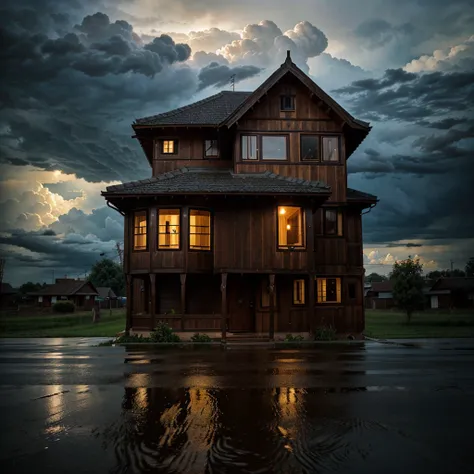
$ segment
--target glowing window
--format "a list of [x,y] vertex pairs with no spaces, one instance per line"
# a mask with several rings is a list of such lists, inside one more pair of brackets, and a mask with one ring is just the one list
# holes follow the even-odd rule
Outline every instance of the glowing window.
[[305,248],[305,222],[303,209],[299,207],[285,206],[278,206],[278,248],[283,249],[287,249],[295,247],[298,248]]
[[133,249],[136,250],[147,250],[147,211],[139,211],[134,213]]
[[211,250],[211,214],[209,211],[201,210],[190,210],[189,223],[189,248],[192,250]]
[[305,280],[303,279],[298,279],[293,281],[293,304],[296,305],[304,305],[305,303]]
[[341,303],[341,278],[317,278],[317,303]]
[[179,249],[180,245],[180,209],[158,209],[158,249]]
[[162,154],[175,154],[177,151],[177,140],[163,140],[162,145]]

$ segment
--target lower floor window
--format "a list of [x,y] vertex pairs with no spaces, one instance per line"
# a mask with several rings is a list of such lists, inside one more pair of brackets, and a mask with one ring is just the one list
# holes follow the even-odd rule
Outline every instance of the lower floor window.
[[201,210],[190,210],[189,235],[189,248],[193,250],[211,250],[211,214],[209,211]]
[[341,278],[316,278],[317,286],[317,303],[341,303]]
[[303,279],[298,279],[293,281],[293,305],[304,305],[305,303],[305,280]]

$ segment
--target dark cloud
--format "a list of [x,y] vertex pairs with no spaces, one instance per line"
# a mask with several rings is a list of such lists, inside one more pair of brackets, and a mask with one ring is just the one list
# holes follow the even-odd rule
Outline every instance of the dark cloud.
[[424,245],[420,244],[414,243],[409,242],[405,244],[403,244],[395,242],[387,242],[385,245],[385,246],[390,248],[397,247],[403,247],[410,248],[421,247]]
[[242,66],[230,67],[226,65],[218,64],[217,62],[213,62],[207,66],[202,68],[198,76],[200,82],[199,85],[200,90],[210,86],[215,86],[220,87],[229,86],[231,77],[234,76],[236,82],[252,77],[260,73],[262,69],[255,66]]
[[384,46],[396,38],[401,35],[408,35],[414,32],[414,27],[410,23],[406,23],[399,26],[394,26],[387,21],[380,19],[372,19],[362,22],[355,30],[355,36],[359,38],[364,46],[371,48],[379,48]]

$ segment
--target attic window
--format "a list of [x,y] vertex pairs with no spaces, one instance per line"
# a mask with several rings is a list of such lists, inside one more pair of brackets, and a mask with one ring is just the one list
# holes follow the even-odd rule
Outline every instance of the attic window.
[[178,144],[177,140],[163,140],[162,142],[162,146],[161,153],[164,154],[177,154]]
[[283,111],[294,111],[295,109],[295,96],[291,95],[284,95],[280,97],[281,102],[280,105],[280,109]]

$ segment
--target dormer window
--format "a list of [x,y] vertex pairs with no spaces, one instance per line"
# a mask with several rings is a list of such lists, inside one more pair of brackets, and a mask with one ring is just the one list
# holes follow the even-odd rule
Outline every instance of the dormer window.
[[216,140],[205,140],[204,144],[205,146],[205,157],[210,158],[214,158],[218,157],[219,153],[218,146],[218,141]]
[[281,103],[280,104],[280,109],[283,111],[294,111],[295,109],[295,96],[291,95],[282,95],[280,98]]
[[163,140],[162,142],[161,153],[164,154],[177,154],[178,144],[177,140],[172,139],[170,140]]

